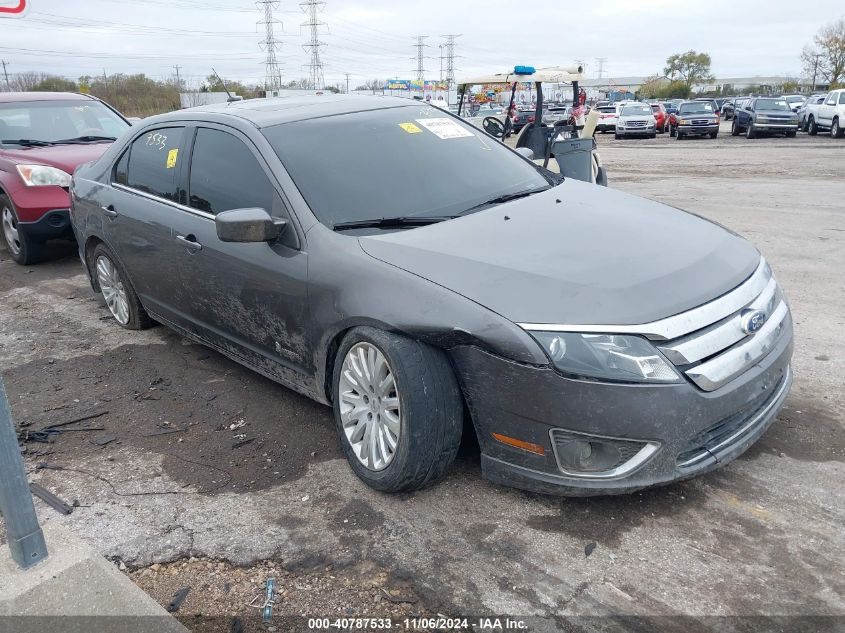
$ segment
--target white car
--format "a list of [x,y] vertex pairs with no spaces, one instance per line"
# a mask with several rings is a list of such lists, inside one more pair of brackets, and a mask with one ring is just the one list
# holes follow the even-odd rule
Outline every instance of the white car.
[[596,131],[603,132],[615,131],[616,129],[619,107],[618,105],[614,104],[610,105],[597,107],[597,110],[599,114],[599,121],[596,127]]
[[808,132],[812,135],[817,134],[820,128],[829,130],[831,137],[838,138],[845,136],[845,89],[837,89],[828,93],[827,97],[823,103],[817,106],[818,110],[818,117],[816,118],[811,115],[808,124]]
[[632,102],[621,104],[618,112],[615,133],[616,140],[629,136],[639,136],[651,138],[655,138],[656,134],[656,122],[651,105],[646,103]]

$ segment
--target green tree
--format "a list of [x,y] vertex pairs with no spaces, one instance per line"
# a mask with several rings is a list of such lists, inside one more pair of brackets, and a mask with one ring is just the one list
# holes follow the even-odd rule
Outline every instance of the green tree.
[[678,80],[683,82],[690,86],[711,81],[713,78],[710,71],[711,63],[711,56],[705,53],[699,53],[693,50],[686,51],[688,52],[671,55],[666,61],[666,66],[664,70],[665,75],[674,80]]
[[656,74],[647,77],[637,92],[638,96],[641,98],[658,98],[660,93],[668,82],[667,79]]
[[34,91],[55,92],[74,92],[78,90],[77,83],[59,76],[45,76],[36,84],[30,89]]

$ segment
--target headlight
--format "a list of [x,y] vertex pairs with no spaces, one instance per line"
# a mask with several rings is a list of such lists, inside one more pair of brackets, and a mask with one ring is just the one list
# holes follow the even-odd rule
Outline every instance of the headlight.
[[636,336],[605,334],[595,334],[560,332],[529,332],[543,348],[557,369],[562,372],[573,376],[625,382],[657,382],[661,383],[682,382],[681,378],[674,368],[646,339]]
[[28,186],[46,186],[53,185],[63,187],[69,187],[71,183],[71,175],[66,172],[54,167],[42,165],[16,165],[17,170],[24,182]]
[[682,118],[682,119],[679,120],[678,124],[681,125],[687,125],[688,121],[688,120]]

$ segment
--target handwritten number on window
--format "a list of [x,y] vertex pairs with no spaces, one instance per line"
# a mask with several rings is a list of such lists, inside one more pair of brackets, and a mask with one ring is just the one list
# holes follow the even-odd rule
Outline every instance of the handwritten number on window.
[[160,133],[150,133],[147,137],[146,145],[162,150],[166,147],[167,136]]

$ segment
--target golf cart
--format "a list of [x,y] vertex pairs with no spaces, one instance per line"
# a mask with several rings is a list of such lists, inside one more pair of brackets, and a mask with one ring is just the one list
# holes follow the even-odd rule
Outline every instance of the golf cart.
[[[513,131],[512,113],[514,108],[517,88],[520,83],[533,82],[536,89],[536,103],[534,117],[522,129],[517,136],[515,146],[517,150],[548,169],[552,157],[563,176],[607,186],[607,175],[597,152],[593,135],[597,121],[593,113],[585,120],[579,82],[583,79],[581,66],[568,68],[553,67],[537,69],[525,66],[516,66],[513,71],[464,79],[458,82],[459,101],[458,116],[465,116],[464,109],[469,87],[475,85],[505,85],[511,88],[510,101],[502,120],[495,116],[485,117],[481,123],[482,129],[492,136],[504,141]],[[573,89],[573,113],[570,118],[557,121],[550,125],[543,122],[543,83],[569,84]]]

